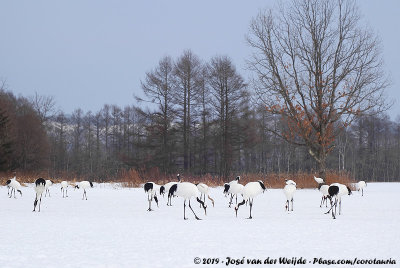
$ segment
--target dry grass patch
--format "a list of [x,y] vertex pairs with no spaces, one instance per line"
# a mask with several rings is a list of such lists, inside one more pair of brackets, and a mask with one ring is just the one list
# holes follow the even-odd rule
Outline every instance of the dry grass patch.
[[[284,173],[278,174],[274,173],[266,174],[258,173],[238,174],[234,174],[226,180],[221,177],[215,175],[207,174],[201,176],[199,175],[181,174],[182,181],[186,181],[194,183],[204,183],[211,187],[223,186],[224,183],[234,180],[237,176],[241,176],[241,182],[244,186],[247,182],[262,180],[267,188],[284,188],[286,178],[293,180],[297,183],[297,188],[317,188],[318,185],[314,179],[314,173],[299,172],[297,173]],[[156,168],[148,170],[135,170],[137,169],[122,170],[116,178],[108,180],[107,183],[118,183],[123,187],[140,187],[146,182],[151,181],[161,185],[171,181],[177,181],[176,174],[172,174],[168,175],[161,172]],[[78,182],[83,180],[96,181],[89,178],[81,177],[66,173],[56,177],[49,177],[47,172],[27,173],[21,173],[17,172],[17,179],[24,187],[28,183],[34,183],[35,180],[40,177],[53,180],[56,183],[61,183],[61,181],[68,181],[69,185],[74,187]],[[343,172],[340,173],[332,171],[328,171],[326,181],[328,185],[335,182],[341,183],[347,185],[354,190],[354,181],[349,173]],[[0,184],[5,185],[6,181],[14,176],[10,171],[9,173],[0,173]]]
[[[239,175],[241,178],[241,184],[246,185],[248,182],[262,180],[267,188],[283,188],[285,185],[285,180],[288,179],[294,180],[297,184],[297,188],[317,188],[318,184],[314,179],[314,174],[310,173],[298,172],[299,173],[288,174],[284,173],[280,174],[273,173],[269,174],[263,174],[259,173],[251,174],[242,174],[232,175],[228,180],[224,181],[222,177],[212,175],[208,174],[201,176],[181,174],[181,180],[194,183],[204,183],[212,187],[224,186],[223,184],[233,180]],[[154,170],[148,173],[142,173],[132,169],[121,174],[121,176],[117,181],[121,183],[122,187],[140,187],[145,183],[151,181],[161,185],[171,181],[177,181],[176,175],[164,175]],[[329,171],[327,174],[326,182],[328,185],[335,182],[345,184],[352,188],[353,180],[349,173],[340,173]]]

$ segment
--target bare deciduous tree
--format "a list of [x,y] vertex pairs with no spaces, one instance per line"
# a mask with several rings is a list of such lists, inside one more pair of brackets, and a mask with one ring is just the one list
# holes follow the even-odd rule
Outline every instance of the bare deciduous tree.
[[46,124],[49,118],[53,116],[55,113],[55,102],[53,97],[51,96],[42,96],[35,92],[35,95],[29,99],[32,104],[33,107],[36,111],[42,123],[42,124]]
[[245,86],[243,78],[237,72],[235,67],[230,59],[225,56],[218,56],[211,59],[209,66],[209,77],[208,81],[210,86],[210,91],[213,97],[211,102],[214,107],[215,108],[219,123],[219,142],[218,142],[220,158],[219,173],[225,180],[230,175],[232,160],[233,162],[232,149],[232,124],[234,119],[234,115],[239,111],[237,110],[242,93]]
[[212,112],[210,108],[210,104],[211,100],[210,91],[207,82],[208,72],[206,66],[203,66],[201,69],[198,82],[199,88],[199,94],[198,99],[199,111],[201,123],[201,127],[200,150],[200,157],[199,155],[201,165],[200,166],[200,173],[205,174],[209,169],[207,163],[208,159],[207,154],[208,156],[208,151],[210,135],[209,133],[210,123],[212,120]]
[[369,29],[360,25],[360,16],[354,1],[334,0],[292,0],[289,5],[282,4],[276,12],[269,10],[261,12],[252,22],[247,40],[254,52],[248,64],[256,75],[255,83],[257,92],[271,113],[280,114],[287,125],[287,131],[272,130],[287,141],[307,147],[310,154],[318,163],[320,177],[325,177],[327,155],[333,150],[335,137],[359,115],[374,111],[379,112],[388,108],[383,95],[388,82],[382,67],[381,47],[378,37]]
[[72,157],[72,164],[74,168],[78,174],[82,174],[83,168],[82,158],[83,158],[82,154],[83,148],[82,149],[83,139],[83,112],[80,108],[73,111],[71,118],[72,128]]
[[177,103],[179,114],[182,119],[183,145],[183,154],[184,170],[187,171],[191,168],[191,156],[192,152],[190,151],[191,137],[191,127],[193,120],[195,101],[199,92],[199,77],[201,69],[200,59],[189,50],[183,52],[183,54],[177,61],[175,65],[174,72],[176,79],[175,102]]
[[[161,147],[162,168],[164,172],[169,170],[168,143],[169,144],[170,129],[174,112],[172,105],[173,94],[172,90],[174,85],[173,67],[173,60],[169,57],[164,57],[153,71],[146,73],[145,81],[141,81],[142,88],[148,100],[147,101],[156,105],[156,111],[153,115],[156,119],[157,127],[160,126],[161,140]],[[137,97],[136,98],[139,102],[144,100]]]

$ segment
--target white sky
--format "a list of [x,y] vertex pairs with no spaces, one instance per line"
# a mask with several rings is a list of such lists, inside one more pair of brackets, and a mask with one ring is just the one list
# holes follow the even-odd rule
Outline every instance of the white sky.
[[[0,23],[1,27],[0,50],[0,80],[5,80],[10,91],[25,96],[33,95],[35,91],[42,95],[53,96],[58,107],[69,114],[76,108],[81,108],[85,111],[98,111],[106,103],[121,106],[136,104],[132,94],[141,95],[140,80],[144,78],[145,72],[155,67],[163,56],[170,55],[175,58],[186,49],[190,49],[202,59],[207,60],[216,55],[227,55],[231,57],[241,73],[245,75],[245,59],[250,53],[250,49],[245,42],[245,38],[251,18],[256,15],[260,8],[272,7],[276,1],[250,0],[216,0],[191,1],[187,0],[127,1],[90,1],[86,0],[60,1],[43,0],[35,1],[0,1]],[[400,9],[400,0],[364,0],[357,1],[365,20],[380,36],[384,46],[383,51],[386,67],[391,76],[392,84],[386,93],[397,102],[389,112],[393,119],[400,114],[400,93],[398,89],[400,73],[398,47],[400,43],[399,26],[400,28],[400,16],[396,14]]]

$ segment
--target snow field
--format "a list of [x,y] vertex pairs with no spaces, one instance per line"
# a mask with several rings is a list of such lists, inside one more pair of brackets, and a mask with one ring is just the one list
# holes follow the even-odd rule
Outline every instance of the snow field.
[[[236,219],[233,206],[228,208],[229,199],[224,197],[222,187],[210,189],[210,195],[215,201],[215,208],[207,198],[207,217],[194,199],[190,203],[201,221],[196,221],[188,206],[186,212],[189,220],[183,221],[183,199],[178,197],[172,200],[173,207],[166,206],[167,196],[159,198],[159,209],[153,201],[152,208],[156,211],[148,212],[147,195],[142,188],[122,188],[111,185],[97,184],[87,191],[88,200],[82,200],[83,191],[69,187],[68,198],[62,198],[59,183],[50,187],[51,197],[42,197],[41,213],[32,212],[35,193],[32,185],[22,187],[23,197],[7,198],[7,187],[0,186],[0,267],[191,267],[203,267],[192,262],[194,258],[218,258],[222,261],[229,257],[237,259],[245,257],[260,259],[286,257],[302,257],[311,261],[315,258],[340,259],[366,258],[395,259],[400,263],[399,253],[400,249],[400,209],[398,203],[400,183],[369,183],[362,198],[359,192],[342,198],[342,213],[334,221],[330,215],[323,214],[329,209],[319,207],[321,195],[317,189],[297,189],[294,198],[294,212],[285,212],[285,197],[282,189],[269,189],[264,193],[254,198],[252,220],[244,219],[249,216],[249,206],[241,206]],[[221,263],[213,267],[226,267]],[[327,267],[317,265],[311,267]]]

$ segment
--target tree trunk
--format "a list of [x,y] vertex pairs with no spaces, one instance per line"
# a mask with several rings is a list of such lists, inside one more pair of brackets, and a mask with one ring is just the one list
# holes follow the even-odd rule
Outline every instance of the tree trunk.
[[183,113],[183,149],[184,171],[187,171],[188,167],[188,153],[187,146],[188,148],[187,139],[187,127],[188,129],[187,122],[187,90],[185,86],[184,88],[184,94]]
[[318,164],[318,167],[319,177],[323,179],[325,182],[326,180],[326,155],[322,155],[322,157],[321,155],[318,162],[317,160]]

